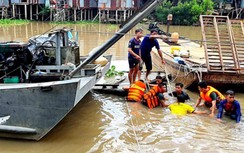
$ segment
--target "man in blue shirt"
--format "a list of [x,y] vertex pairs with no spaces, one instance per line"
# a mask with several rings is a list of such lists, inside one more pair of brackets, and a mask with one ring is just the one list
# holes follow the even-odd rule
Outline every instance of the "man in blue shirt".
[[222,100],[220,103],[218,110],[217,120],[219,121],[223,121],[221,119],[223,114],[223,110],[225,110],[225,115],[230,116],[231,119],[235,119],[237,124],[238,123],[239,123],[241,119],[242,113],[241,115],[241,110],[240,105],[238,101],[234,99],[235,94],[234,91],[230,90],[229,89],[226,93],[226,99]]
[[[158,35],[158,33],[156,29],[153,29],[150,31],[151,33],[145,36],[141,44],[141,58],[145,64],[146,66],[147,71],[146,74],[146,79],[148,82],[148,74],[149,76],[151,69],[152,71],[152,65],[151,52],[153,47],[157,47],[156,48],[161,59],[163,64],[164,64],[163,56],[162,54],[162,50],[161,50],[158,42],[156,38],[165,39],[167,38],[161,35]],[[138,74],[138,79],[140,79],[141,72],[142,68],[142,66],[140,66]]]
[[130,80],[130,85],[132,85],[135,81],[139,68],[139,63],[141,59],[139,55],[139,53],[141,42],[140,38],[143,36],[143,30],[141,29],[136,29],[135,32],[135,37],[134,37],[129,41],[128,48],[128,55],[129,69],[130,69],[128,74],[129,82]]

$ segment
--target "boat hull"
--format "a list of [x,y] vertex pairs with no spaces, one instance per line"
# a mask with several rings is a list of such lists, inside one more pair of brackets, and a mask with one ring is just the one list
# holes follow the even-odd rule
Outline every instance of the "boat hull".
[[17,84],[7,85],[9,84],[1,84],[0,89],[0,137],[4,137],[21,139],[40,140],[44,136],[52,129],[73,109],[92,88],[101,77],[106,73],[110,66],[111,56],[109,62],[101,69],[101,73],[96,75],[76,78],[68,80],[47,82],[43,83]]
[[208,85],[214,86],[214,87],[220,89],[218,90],[224,91],[230,89],[243,92],[242,86],[243,87],[244,85],[244,75],[242,74],[229,73],[225,73],[207,72],[206,68],[200,66],[199,63],[197,66],[195,63],[191,63],[188,61],[185,62],[189,65],[185,66],[181,64],[174,62],[173,57],[172,57],[168,55],[164,55],[165,63],[166,61],[165,66],[163,66],[159,57],[157,53],[156,52],[152,52],[152,56],[154,64],[158,67],[159,67],[164,71],[166,70],[168,74],[172,75],[172,78],[174,82],[180,82],[184,84],[184,87],[193,91],[198,89],[197,86],[198,82],[202,80],[206,81]]

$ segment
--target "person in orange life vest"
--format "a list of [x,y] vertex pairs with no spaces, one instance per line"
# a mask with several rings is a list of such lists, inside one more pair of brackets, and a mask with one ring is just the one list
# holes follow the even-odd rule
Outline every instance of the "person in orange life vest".
[[153,87],[156,86],[160,89],[157,91],[159,91],[156,95],[159,99],[161,107],[162,105],[162,107],[166,107],[169,105],[165,104],[165,99],[163,93],[166,92],[167,92],[167,88],[166,83],[163,82],[163,77],[158,75],[158,77],[157,75],[155,79],[156,79],[155,83],[156,81],[156,84],[151,84],[149,85]]
[[162,82],[161,82],[156,85],[158,86],[152,87],[155,88],[155,87],[158,88],[158,91],[156,95],[159,99],[160,104],[162,107],[166,107],[169,105],[165,103],[166,100],[163,93],[166,92],[167,92],[167,90],[166,83]]
[[241,120],[241,115],[242,117],[240,103],[234,98],[235,94],[233,90],[229,90],[227,91],[226,92],[226,99],[225,99],[221,101],[218,109],[217,120],[218,121],[222,121],[221,118],[222,118],[223,110],[225,110],[225,115],[230,116],[230,118],[236,120],[236,123],[239,123]]
[[136,29],[135,32],[135,37],[134,37],[129,41],[128,48],[128,55],[129,69],[128,78],[131,86],[134,82],[135,82],[136,78],[139,68],[139,63],[141,59],[140,54],[139,56],[141,41],[140,39],[143,35],[143,30],[141,29]]
[[159,75],[157,76],[156,77],[153,81],[151,81],[149,85],[151,86],[149,87],[152,87],[158,85],[160,83],[164,82],[164,80],[162,76]]
[[224,99],[224,97],[218,90],[211,86],[208,86],[206,82],[204,81],[202,81],[198,83],[198,90],[200,91],[200,95],[195,105],[195,108],[198,107],[201,102],[201,100],[202,100],[206,101],[204,102],[205,106],[210,108],[211,112],[209,116],[212,117],[214,117],[215,110],[216,110],[218,106],[220,101]]
[[169,95],[172,96],[179,98],[177,97],[182,97],[180,99],[182,100],[179,102],[183,102],[184,104],[185,100],[189,100],[190,99],[189,95],[185,92],[183,90],[183,86],[185,86],[181,83],[176,83],[175,86],[175,92],[174,90],[171,94],[170,92]]
[[135,81],[131,86],[128,91],[128,93],[127,100],[130,101],[141,102],[142,98],[142,96],[143,96],[146,89],[146,85],[143,80],[138,80],[140,81]]
[[167,91],[166,88],[166,84],[164,83],[159,83],[159,84],[152,87],[148,92],[143,95],[144,100],[143,103],[145,105],[149,107],[150,108],[154,108],[160,105],[163,107],[167,107],[168,105],[165,104],[165,99],[163,93]]

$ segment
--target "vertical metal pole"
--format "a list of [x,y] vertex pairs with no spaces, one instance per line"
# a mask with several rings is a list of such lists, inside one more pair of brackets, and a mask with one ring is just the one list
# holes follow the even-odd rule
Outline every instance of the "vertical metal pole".
[[56,65],[61,65],[61,51],[60,44],[61,44],[60,40],[61,36],[60,38],[61,34],[62,33],[58,32],[56,34],[56,44],[57,42],[56,47],[56,55],[55,53],[56,57]]

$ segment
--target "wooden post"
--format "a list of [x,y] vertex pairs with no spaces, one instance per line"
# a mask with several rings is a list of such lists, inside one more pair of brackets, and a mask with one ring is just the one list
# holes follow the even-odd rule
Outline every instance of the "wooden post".
[[130,16],[131,11],[130,13],[130,11],[132,10],[128,10],[128,19]]
[[36,7],[36,20],[38,20],[38,14],[39,16],[38,8],[38,4]]
[[68,13],[68,21],[70,21],[70,9],[67,9]]
[[27,4],[24,5],[25,13],[25,19],[27,19]]
[[13,14],[13,18],[15,18],[15,4],[13,4],[12,7]]
[[84,16],[84,20],[87,20],[87,9],[85,9]]
[[53,18],[53,11],[51,7],[50,9],[50,21],[54,20],[53,19],[52,16]]
[[32,20],[33,14],[32,7],[33,7],[31,3],[30,8],[30,20]]
[[91,18],[90,21],[93,17],[93,9],[91,9]]
[[126,19],[126,10],[124,10],[124,22]]
[[19,19],[21,19],[21,18],[20,5],[19,7],[18,5],[18,11]]
[[66,9],[64,9],[64,18],[62,18],[62,21],[65,21],[66,19]]
[[81,22],[83,19],[83,9],[81,9]]
[[101,10],[100,8],[98,14],[99,12],[99,23],[101,23]]
[[116,16],[115,14],[116,18],[116,24],[118,24],[118,10],[116,10]]
[[87,20],[90,20],[90,9],[87,9],[88,17],[87,15]]
[[110,13],[108,9],[107,11],[107,22],[109,22],[109,16],[110,18],[109,14],[110,16],[109,12]]
[[74,8],[74,20],[76,23],[76,8]]

